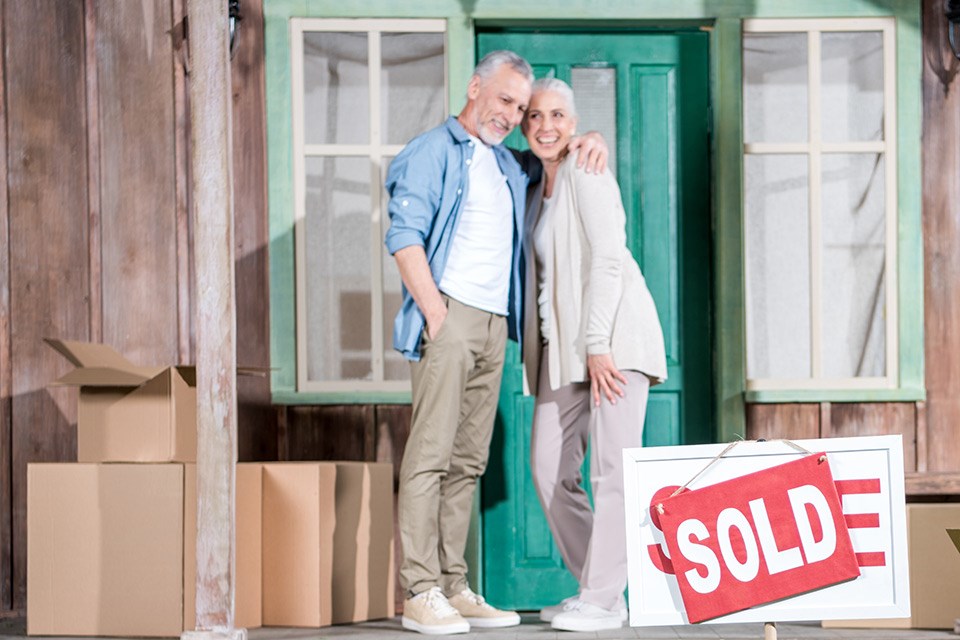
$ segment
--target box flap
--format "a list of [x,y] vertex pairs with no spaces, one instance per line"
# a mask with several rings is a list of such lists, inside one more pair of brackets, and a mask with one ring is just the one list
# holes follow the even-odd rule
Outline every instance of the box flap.
[[75,366],[76,370],[57,380],[54,384],[102,386],[136,386],[159,374],[166,367],[140,367],[131,363],[113,348],[104,344],[43,338],[45,342]]
[[163,371],[163,368],[148,371],[145,375],[126,371],[100,367],[92,367],[90,368],[79,368],[72,371],[53,382],[54,385],[86,386],[121,387],[136,387],[151,379]]

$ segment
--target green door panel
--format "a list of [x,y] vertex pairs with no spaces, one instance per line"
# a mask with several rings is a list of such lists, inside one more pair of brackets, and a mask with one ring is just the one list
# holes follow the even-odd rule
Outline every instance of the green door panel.
[[[606,131],[627,215],[627,244],[641,267],[658,310],[666,344],[669,380],[651,390],[644,432],[645,446],[706,442],[714,440],[712,342],[710,323],[710,209],[708,36],[700,31],[572,33],[568,32],[480,31],[477,36],[477,58],[495,49],[513,49],[530,61],[538,78],[551,74],[572,84],[572,76],[597,78],[597,95],[577,95],[581,132],[592,128]],[[534,400],[522,392],[522,375],[517,344],[509,343],[490,462],[482,484],[483,589],[489,600],[497,605],[521,609],[538,609],[576,593],[577,583],[564,567],[544,518],[529,472],[529,446]],[[509,146],[527,148],[518,128],[506,141]],[[604,110],[614,122],[603,121]],[[583,480],[589,486],[587,469]]]

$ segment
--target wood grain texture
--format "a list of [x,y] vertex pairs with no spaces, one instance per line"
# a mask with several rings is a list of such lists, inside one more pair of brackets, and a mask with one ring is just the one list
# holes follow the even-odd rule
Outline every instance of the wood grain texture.
[[191,168],[189,95],[186,66],[188,62],[188,51],[186,27],[186,0],[170,0],[172,30],[171,37],[171,68],[173,79],[174,119],[174,162],[177,283],[177,312],[178,354],[180,362],[195,362],[194,311],[196,307],[196,295],[194,282],[193,239],[192,217],[190,213],[190,200]]
[[347,460],[364,461],[373,460],[374,452],[366,450],[367,432],[372,432],[374,428],[375,407],[371,405],[322,405],[318,406],[292,406],[286,408],[286,438],[280,445],[285,460]]
[[103,323],[101,233],[100,187],[99,89],[96,46],[97,36],[95,4],[97,0],[84,0],[84,19],[85,66],[86,76],[85,88],[86,100],[85,121],[87,128],[87,156],[88,212],[89,224],[88,243],[90,284],[89,297],[89,322],[90,332],[89,339],[94,342],[101,342]]
[[[242,2],[242,19],[232,63],[234,207],[238,363],[243,366],[270,367],[269,285],[268,258],[269,241],[267,211],[266,125],[264,81],[263,7],[259,0]],[[276,413],[271,406],[270,377],[241,377],[238,381],[238,447],[240,460],[269,460],[278,457]]]
[[942,0],[923,0],[923,132],[922,137],[923,205],[925,341],[926,415],[926,470],[933,473],[960,471],[960,383],[960,231],[960,90],[960,62],[952,54],[947,39],[947,24]]
[[63,388],[47,388],[48,383],[69,369],[68,363],[41,342],[44,335],[80,340],[89,338],[89,264],[86,156],[84,17],[84,0],[9,0],[4,4],[5,64],[7,121],[10,293],[10,359],[13,369],[11,389],[12,448],[13,610],[25,608],[26,546],[26,465],[35,461],[68,461],[76,459],[76,390]]
[[[11,402],[13,369],[11,356],[10,295],[11,258],[9,236],[9,217],[7,183],[7,155],[4,151],[0,156],[0,612],[12,610],[12,488],[11,463],[12,427]],[[7,150],[6,84],[4,63],[0,60],[0,149]],[[0,51],[5,51],[4,17],[3,3],[0,1]]]
[[101,173],[103,316],[103,339],[137,364],[147,365],[175,363],[178,359],[175,135],[173,82],[171,76],[171,19],[170,0],[97,0],[96,7]]
[[936,496],[940,497],[960,495],[960,473],[907,473],[905,480],[905,488],[907,496]]
[[753,440],[762,438],[767,440],[780,439],[788,439],[792,440],[814,438],[820,437],[820,405],[813,403],[802,404],[746,404],[746,439]]
[[226,5],[219,0],[192,0],[190,4],[191,67],[190,92],[191,164],[197,298],[196,326],[197,400],[197,554],[196,629],[206,631],[225,629],[228,636],[234,627],[235,568],[232,559],[236,549],[235,492],[235,465],[237,457],[237,352],[234,266],[235,262],[231,148],[231,110],[230,77],[226,37]]
[[838,437],[870,436],[903,434],[904,470],[908,473],[915,472],[917,467],[916,458],[916,427],[917,415],[915,403],[833,403],[831,411],[831,435]]

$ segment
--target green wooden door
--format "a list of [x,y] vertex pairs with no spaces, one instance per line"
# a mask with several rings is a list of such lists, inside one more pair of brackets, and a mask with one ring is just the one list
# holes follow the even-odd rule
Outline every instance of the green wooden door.
[[[620,184],[627,216],[627,238],[657,305],[666,343],[669,380],[651,391],[643,438],[646,446],[699,443],[713,441],[713,376],[710,299],[711,283],[708,36],[700,31],[658,32],[541,32],[509,30],[477,33],[477,58],[495,49],[513,49],[531,62],[538,78],[551,73],[573,85],[580,119],[579,131],[600,130],[611,146],[611,164]],[[482,484],[482,537],[484,594],[496,605],[534,610],[576,593],[576,582],[563,566],[544,519],[529,473],[529,438],[534,399],[524,396],[517,344],[509,344],[490,464]],[[512,147],[527,148],[518,128],[506,142]]]

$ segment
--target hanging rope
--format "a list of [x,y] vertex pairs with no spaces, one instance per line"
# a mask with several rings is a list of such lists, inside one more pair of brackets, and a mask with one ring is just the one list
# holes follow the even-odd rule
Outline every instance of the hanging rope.
[[[680,487],[671,494],[668,499],[674,497],[682,492],[714,464],[730,452],[736,446],[745,442],[779,442],[785,444],[802,453],[812,455],[812,452],[790,440],[784,439],[770,440],[761,439],[754,441],[737,440],[731,443],[726,447],[716,456],[711,460],[696,474]],[[656,505],[657,512],[662,515],[664,511],[663,503],[661,502]],[[826,454],[822,454],[818,459],[818,463],[824,463],[827,459]]]

